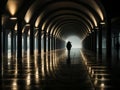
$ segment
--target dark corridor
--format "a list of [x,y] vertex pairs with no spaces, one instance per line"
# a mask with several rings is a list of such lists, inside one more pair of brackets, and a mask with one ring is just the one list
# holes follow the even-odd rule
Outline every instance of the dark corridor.
[[[111,0],[1,0],[0,7],[0,90],[34,90],[49,90],[47,89],[56,90],[65,90],[69,89],[71,90],[75,89],[86,90],[113,90],[120,89],[119,85],[120,81],[120,23],[119,2]],[[66,47],[67,41],[70,41],[73,46],[68,54]]]

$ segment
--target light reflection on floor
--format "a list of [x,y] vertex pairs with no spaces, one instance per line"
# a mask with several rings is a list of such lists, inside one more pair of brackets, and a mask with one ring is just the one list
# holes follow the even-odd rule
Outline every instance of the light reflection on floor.
[[[50,84],[51,85],[52,83],[57,85],[57,84],[64,81],[64,83],[68,82],[70,83],[75,80],[76,81],[80,83],[79,79],[81,80],[82,77],[80,72],[77,70],[83,69],[80,71],[87,71],[87,74],[89,74],[90,80],[88,81],[92,81],[93,86],[97,89],[95,90],[105,90],[111,88],[111,74],[109,71],[108,67],[92,61],[90,59],[90,55],[89,57],[83,52],[85,51],[76,50],[72,49],[71,53],[69,60],[70,60],[69,66],[66,60],[68,59],[67,56],[67,51],[65,50],[60,50],[43,53],[42,51],[41,55],[38,55],[36,51],[34,56],[30,56],[29,50],[26,55],[23,55],[22,61],[21,59],[17,59],[13,57],[10,56],[11,54],[6,58],[7,57],[3,57],[1,66],[0,81],[0,90],[31,90],[35,89],[36,90],[40,90],[40,89],[44,90],[43,88]],[[72,75],[73,71],[75,75],[78,77],[72,77]],[[93,90],[92,88],[90,89],[85,89],[88,90]],[[77,72],[80,74],[75,74]],[[57,82],[57,81],[61,81],[58,83]],[[46,85],[46,81],[48,81],[47,83]],[[71,74],[71,76],[68,75]],[[68,86],[71,87],[71,85]],[[85,67],[86,69],[83,68]]]
[[88,58],[81,50],[81,55],[85,64],[87,69],[92,81],[94,86],[95,86],[96,90],[109,90],[111,87],[111,80],[110,82],[111,78],[110,76],[111,76],[107,66],[104,66],[100,64],[94,62],[89,59],[91,58]]

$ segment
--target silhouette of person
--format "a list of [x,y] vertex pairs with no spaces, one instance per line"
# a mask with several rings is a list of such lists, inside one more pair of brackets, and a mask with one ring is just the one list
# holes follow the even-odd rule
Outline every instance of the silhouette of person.
[[71,60],[69,55],[66,61],[68,62],[66,62],[69,66],[71,64]]
[[66,47],[68,51],[68,57],[70,57],[70,52],[72,45],[70,41],[68,41],[66,45]]

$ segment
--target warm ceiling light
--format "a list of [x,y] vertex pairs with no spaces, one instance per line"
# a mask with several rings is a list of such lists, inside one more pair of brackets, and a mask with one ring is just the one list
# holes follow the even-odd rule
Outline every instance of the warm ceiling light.
[[26,24],[25,26],[30,26],[30,24]]
[[43,23],[42,28],[43,31],[45,27],[45,23]]
[[32,13],[29,9],[25,16],[25,18],[24,18],[26,23],[29,23],[32,16]]
[[28,30],[28,35],[30,35],[30,30]]
[[35,23],[35,27],[38,27],[41,19],[41,17],[39,16],[36,21]]
[[17,27],[17,23],[14,28],[15,31],[17,31],[18,25]]
[[95,25],[96,26],[97,26],[97,22],[94,16],[91,15],[91,17]]
[[37,19],[35,23],[35,27],[38,27],[42,18],[44,15],[44,13],[41,13],[39,17]]
[[7,7],[11,15],[14,16],[17,10],[17,8],[18,4],[16,0],[8,0]]
[[17,17],[10,17],[10,20],[17,20]]
[[104,25],[106,23],[104,22],[100,22],[100,24]]
[[34,28],[37,30],[40,28],[36,27]]
[[22,32],[23,34],[25,30],[25,26],[22,30]]

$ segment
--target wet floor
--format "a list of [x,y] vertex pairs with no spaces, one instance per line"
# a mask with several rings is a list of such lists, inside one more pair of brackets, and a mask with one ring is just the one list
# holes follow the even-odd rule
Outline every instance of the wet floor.
[[[13,57],[9,58],[5,57],[4,56],[1,63],[0,72],[0,90],[50,90],[48,89],[55,90],[75,90],[73,89],[80,90],[115,90],[115,89],[118,83],[120,78],[119,73],[116,73],[115,68],[111,68],[114,70],[110,70],[112,69],[106,65],[102,63],[98,63],[96,57],[91,53],[87,51],[78,49],[72,49],[69,56],[68,54],[67,56],[67,51],[65,50],[61,50],[53,51],[50,53],[43,53],[40,55],[35,54],[35,56],[30,56],[29,54],[25,55],[22,59],[17,59]],[[116,83],[115,85],[112,83]],[[117,75],[117,79],[116,77]]]

